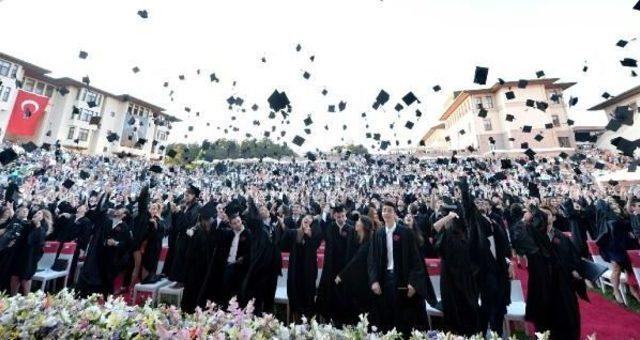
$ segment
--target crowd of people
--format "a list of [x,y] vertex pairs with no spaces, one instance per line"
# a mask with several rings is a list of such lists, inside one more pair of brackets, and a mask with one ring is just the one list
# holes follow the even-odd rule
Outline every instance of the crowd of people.
[[[640,235],[640,192],[639,187],[593,181],[595,171],[624,168],[632,159],[597,150],[545,157],[445,157],[429,159],[406,155],[345,155],[329,160],[292,160],[285,162],[220,163],[189,168],[163,165],[139,159],[80,155],[56,147],[23,152],[18,145],[3,144],[2,149],[13,148],[18,154],[0,168],[0,188],[4,194],[0,214],[0,289],[13,294],[29,292],[46,239],[78,244],[71,268],[75,272],[78,258],[85,259],[74,288],[79,296],[116,294],[114,280],[124,274],[124,289],[139,282],[150,283],[165,277],[184,289],[181,306],[186,313],[213,302],[223,307],[235,296],[242,306],[253,300],[256,314],[273,313],[277,280],[282,273],[282,252],[288,253],[287,284],[288,303],[295,319],[315,316],[338,326],[356,323],[360,314],[368,314],[369,320],[381,330],[397,329],[407,335],[411,329],[427,329],[426,303],[444,313],[444,329],[465,336],[492,330],[501,334],[516,264],[526,266],[529,274],[526,317],[540,331],[550,330],[552,339],[579,339],[580,333],[579,297],[587,300],[583,259],[590,259],[586,241],[595,240],[604,259],[611,263],[614,296],[622,302],[618,285],[621,272],[626,272],[633,297],[640,299],[626,250],[637,248]],[[436,294],[423,259],[441,258],[440,294]],[[157,269],[163,244],[169,247],[160,275]],[[324,265],[320,272],[317,259],[319,247],[324,247]]]

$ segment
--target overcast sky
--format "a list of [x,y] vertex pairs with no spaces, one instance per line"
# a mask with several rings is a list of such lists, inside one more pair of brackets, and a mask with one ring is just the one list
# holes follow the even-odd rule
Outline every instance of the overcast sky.
[[[291,124],[283,126],[287,133],[283,140],[289,142],[298,134],[308,139],[300,151],[318,147],[322,149],[345,142],[372,144],[365,137],[365,131],[381,132],[384,139],[399,139],[403,147],[410,138],[416,143],[442,112],[444,103],[454,90],[474,88],[473,77],[475,65],[490,67],[487,86],[500,79],[535,78],[535,71],[544,70],[547,76],[580,83],[569,90],[568,95],[578,96],[577,115],[591,119],[585,109],[602,101],[601,93],[616,94],[638,84],[638,78],[630,78],[630,69],[621,67],[619,59],[638,56],[640,41],[631,41],[624,49],[616,46],[618,39],[632,40],[640,30],[640,11],[633,11],[635,0],[319,0],[314,1],[292,0],[177,1],[161,0],[5,0],[0,2],[0,50],[51,70],[54,76],[90,77],[92,85],[117,93],[128,93],[159,105],[186,122],[173,128],[171,139],[175,141],[198,141],[223,137],[222,129],[233,122],[241,131],[228,134],[228,138],[243,138],[246,132],[258,136],[275,124],[279,128],[271,137],[280,136],[280,120],[268,120],[267,97],[276,89],[286,92],[292,104]],[[422,101],[397,114],[393,108],[409,90]],[[246,114],[228,111],[226,98],[235,94],[245,100]],[[381,88],[392,94],[384,110],[375,111],[370,107]],[[328,113],[327,106],[342,101],[348,102],[344,112]],[[303,120],[310,114],[314,122],[310,137],[303,132]],[[88,60],[77,59],[80,49],[89,52]],[[221,83],[210,83],[208,75],[214,71]],[[143,21],[135,12],[148,10],[149,18]],[[416,123],[412,131],[403,127],[408,119]],[[415,109],[423,111],[423,117],[416,122]],[[369,131],[360,115],[367,112]],[[431,89],[437,83],[443,88],[438,94]],[[169,100],[169,90],[175,90],[174,103]],[[249,109],[255,102],[260,108],[257,113]],[[312,75],[308,81],[301,76],[306,71]],[[135,75],[131,70],[135,65],[142,70]],[[184,112],[185,105],[193,109],[190,115]],[[590,67],[587,73],[581,72],[585,63]],[[261,126],[251,125],[254,120],[261,120]],[[177,80],[180,74],[185,74],[186,81]],[[162,86],[164,81],[171,83],[168,89]],[[320,94],[326,87],[327,97]],[[395,121],[395,130],[388,128]]]

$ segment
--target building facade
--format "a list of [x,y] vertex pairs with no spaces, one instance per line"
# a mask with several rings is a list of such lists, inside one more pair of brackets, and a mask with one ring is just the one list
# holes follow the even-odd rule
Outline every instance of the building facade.
[[616,131],[608,130],[604,131],[599,137],[597,141],[597,147],[614,151],[618,148],[610,142],[618,136],[630,141],[636,141],[640,140],[640,123],[637,122],[640,120],[640,86],[637,86],[609,99],[590,108],[589,111],[604,111],[608,119],[617,118],[615,113],[617,108],[622,107],[628,108],[630,115],[620,126]]
[[[0,88],[0,139],[21,143],[32,142],[38,145],[45,143],[53,144],[57,142],[64,148],[91,155],[125,153],[152,159],[160,158],[165,152],[172,123],[179,120],[166,113],[163,108],[126,94],[116,95],[70,78],[53,78],[47,75],[51,72],[0,52],[0,80],[2,84]],[[44,113],[33,134],[13,134],[6,129],[19,91],[49,98]],[[110,141],[107,137],[113,134],[118,136]]]
[[[485,154],[492,152],[499,153],[517,153],[525,151],[521,146],[526,142],[528,146],[538,153],[556,153],[574,150],[576,145],[574,133],[568,121],[567,106],[563,98],[563,91],[576,83],[559,83],[557,78],[520,81],[523,88],[516,81],[497,83],[490,88],[456,91],[447,103],[445,110],[439,119],[443,127],[436,125],[436,130],[424,137],[429,137],[429,141],[425,140],[425,145],[432,141],[451,150],[468,150],[471,146],[476,153]],[[543,139],[534,139],[539,134]]]

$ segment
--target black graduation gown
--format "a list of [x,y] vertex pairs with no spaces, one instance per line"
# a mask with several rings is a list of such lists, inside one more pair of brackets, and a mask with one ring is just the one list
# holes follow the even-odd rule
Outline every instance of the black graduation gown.
[[[114,290],[113,284],[115,279],[128,265],[131,260],[133,238],[131,230],[128,224],[121,222],[106,230],[105,232],[99,260],[102,264],[104,276],[104,285],[106,293],[113,294]],[[107,245],[108,239],[112,239],[119,243],[114,246]]]
[[441,256],[441,281],[440,285],[445,329],[459,335],[471,336],[479,331],[479,310],[478,299],[479,295],[475,276],[477,269],[472,261],[470,249],[470,242],[468,238],[466,227],[461,219],[450,221],[450,225],[441,229],[437,237],[436,248]]
[[324,228],[323,233],[325,242],[324,263],[317,293],[316,305],[318,313],[324,317],[326,321],[331,320],[338,326],[346,322],[350,315],[349,304],[346,297],[346,293],[343,286],[336,285],[335,279],[339,272],[343,270],[346,265],[358,250],[357,237],[354,227],[349,224],[345,224],[341,231],[335,221]]
[[281,273],[282,261],[279,242],[280,244],[281,231],[279,227],[271,224],[267,225],[260,219],[259,214],[254,202],[250,198],[249,203],[249,210],[246,221],[246,225],[251,233],[252,244],[251,245],[251,259],[247,273],[242,285],[240,296],[240,301],[244,306],[250,299],[255,299],[254,306],[256,315],[260,315],[263,311],[268,312],[272,312],[274,298],[277,285],[277,278]]
[[[16,219],[14,219],[6,222],[2,227],[4,231],[3,235],[0,238],[0,291],[9,291],[10,285],[11,268],[18,249],[16,242],[21,236],[24,228],[29,221],[24,221],[24,223]],[[13,245],[9,246],[13,240]]]
[[572,242],[562,233],[554,229],[553,239],[550,241],[547,235],[543,234],[532,225],[520,222],[514,226],[514,238],[512,243],[517,252],[527,256],[528,264],[528,289],[525,319],[534,323],[537,331],[542,332],[550,330],[552,339],[579,339],[580,333],[580,318],[576,292],[586,295],[583,281],[576,282],[572,277],[571,271],[576,270],[579,262],[579,254]]
[[213,256],[214,246],[214,238],[213,231],[206,231],[199,224],[194,230],[194,234],[190,239],[185,257],[185,275],[183,295],[181,303],[182,310],[188,313],[192,313],[198,305],[204,307],[205,303],[199,304],[198,302],[199,294],[205,281],[205,274],[208,269]]
[[322,239],[320,227],[314,221],[311,236],[305,235],[299,238],[299,229],[288,229],[284,231],[281,241],[281,248],[283,252],[290,252],[287,281],[287,291],[290,308],[292,312],[311,317],[315,311],[316,284],[318,267],[317,266],[317,251]]
[[[406,290],[398,290],[394,292],[386,292],[383,288],[381,297],[377,295],[372,317],[376,325],[383,330],[388,330],[394,327],[405,334],[409,334],[411,328],[424,329],[427,323],[425,299],[435,306],[437,300],[422,257],[420,256],[413,231],[398,223],[392,237],[394,244],[393,250],[394,262],[394,273],[397,287],[406,287],[409,283],[416,290],[416,294],[409,299],[406,295]],[[382,288],[387,264],[386,229],[382,228],[374,233],[369,251],[367,262],[369,287],[377,281]],[[384,304],[385,294],[396,294],[397,307],[399,314],[394,316],[396,320],[384,320],[382,316],[386,313]],[[394,325],[387,324],[388,321]]]
[[94,293],[107,294],[109,289],[106,282],[104,262],[102,254],[102,249],[106,240],[105,237],[107,231],[111,226],[111,221],[106,214],[107,209],[106,204],[108,200],[108,195],[102,195],[97,206],[87,212],[87,217],[93,224],[92,232],[89,237],[90,240],[87,245],[85,261],[79,275],[76,287],[80,297],[85,297]]
[[186,230],[196,225],[200,208],[200,204],[196,202],[187,208],[186,211],[180,212],[175,216],[174,232],[176,236],[175,241],[175,249],[172,253],[171,268],[169,279],[176,282],[180,282],[184,283],[184,276],[187,263],[186,260],[186,253],[190,239],[186,234]]
[[11,276],[17,276],[21,280],[30,280],[37,270],[37,266],[38,262],[42,256],[46,233],[46,226],[42,225],[36,229],[32,222],[26,221],[22,221],[23,226],[22,233],[19,239],[16,240],[16,253],[12,265]]
[[340,285],[344,287],[345,294],[344,298],[348,301],[348,314],[345,323],[350,324],[356,324],[359,320],[359,315],[370,313],[374,309],[375,296],[372,292],[368,284],[367,261],[370,245],[370,241],[366,241],[359,246],[355,254],[344,268],[339,274],[341,281]]
[[143,254],[142,255],[142,267],[152,275],[156,273],[159,260],[162,249],[162,244],[165,233],[165,221],[161,219],[157,219],[157,227],[155,227],[149,222],[146,236],[143,241],[146,241],[146,246]]

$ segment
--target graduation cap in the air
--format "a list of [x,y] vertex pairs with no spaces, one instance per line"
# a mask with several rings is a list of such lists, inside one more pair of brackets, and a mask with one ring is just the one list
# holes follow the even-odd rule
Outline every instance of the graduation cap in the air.
[[536,101],[536,107],[537,109],[542,111],[545,112],[548,107],[548,103],[541,101]]
[[220,82],[219,77],[218,79],[215,73],[211,73],[209,77],[211,82],[218,82],[218,83]]
[[611,96],[608,92],[604,92],[602,95],[603,98],[605,99],[609,99]]
[[523,149],[527,149],[529,148],[529,144],[527,142],[523,142],[522,144],[521,142],[520,148]]
[[530,107],[534,107],[535,105],[535,101],[531,99],[527,99],[526,102],[526,106]]
[[335,105],[329,105],[328,108],[328,112],[333,112],[331,113],[335,112]]
[[8,148],[0,152],[0,163],[4,166],[12,162],[18,158],[18,156],[16,152],[11,148]]
[[414,123],[410,121],[407,121],[405,125],[406,128],[408,129],[412,129],[414,125]]
[[512,168],[512,163],[510,159],[501,159],[501,169],[508,169]]
[[515,116],[511,114],[507,114],[505,118],[507,121],[512,122],[514,121],[515,117]]
[[70,179],[66,179],[62,184],[62,186],[66,188],[66,189],[70,189],[75,183],[74,181]]
[[509,91],[505,93],[506,98],[507,100],[511,100],[515,98],[515,93],[513,91]]
[[300,147],[301,146],[304,144],[305,140],[305,139],[297,135],[296,135],[292,141],[292,143]]
[[536,77],[539,78],[544,77],[545,75],[544,71],[541,70],[536,72]]
[[88,57],[88,53],[86,51],[82,51],[82,49],[79,53],[79,58],[82,59],[86,59]]
[[136,66],[132,68],[133,73],[138,73],[140,70],[141,69],[137,66]]
[[633,116],[633,112],[629,106],[625,105],[626,106],[617,106],[614,111],[614,118],[618,120],[623,124],[625,125],[632,126],[634,121]]
[[149,171],[160,174],[161,172],[162,174],[163,170],[161,166],[157,165],[154,164],[149,167]]
[[27,153],[31,153],[32,152],[38,148],[32,141],[28,142],[23,144],[21,144],[21,146]]
[[528,86],[528,81],[524,79],[520,79],[518,82],[517,87],[522,89],[526,88],[527,84]]
[[482,107],[481,107],[478,113],[478,117],[485,118],[487,116],[488,112],[487,110]]
[[474,79],[474,83],[481,85],[485,85],[486,83],[487,78],[489,69],[485,67],[476,66],[475,70]]
[[343,101],[340,101],[339,105],[338,103],[338,108],[341,112],[345,110],[346,108],[347,103]]
[[415,102],[421,103],[420,102],[413,92],[409,91],[402,99],[402,101],[408,106],[409,106]]
[[99,125],[101,121],[101,117],[99,116],[92,116],[90,119],[89,124],[92,125]]
[[166,155],[171,158],[174,158],[177,154],[178,153],[174,150],[172,149],[168,149],[170,150],[167,150]]
[[86,84],[88,87],[90,83],[90,80],[88,76],[84,76],[82,79],[82,82]]
[[321,91],[322,95],[326,96],[328,93],[329,92],[325,89],[324,89]]
[[553,128],[553,124],[551,123],[546,123],[545,126],[546,129],[551,129]]
[[534,159],[536,154],[533,150],[529,148],[530,149],[528,149],[523,153],[529,157],[529,159],[533,160]]
[[605,129],[616,132],[621,126],[622,125],[620,121],[616,119],[611,119],[606,126]]
[[522,132],[525,133],[530,133],[532,130],[532,126],[526,125],[524,127],[523,125]]
[[372,107],[375,109],[377,109],[381,106],[385,105],[388,101],[390,97],[390,95],[384,90],[380,90],[379,94],[378,94],[374,103]]
[[303,78],[308,80],[309,78],[310,80],[310,76],[311,76],[309,72],[305,71],[303,74]]
[[144,19],[147,19],[148,17],[148,11],[146,10],[139,10],[137,13],[137,15]]
[[89,178],[90,176],[90,174],[84,170],[81,170],[79,175],[81,179],[85,180]]
[[627,45],[628,41],[621,39],[616,43],[616,46],[623,48]]
[[113,142],[119,139],[119,138],[118,134],[111,132],[113,133],[109,133],[106,138],[109,142]]
[[397,112],[401,111],[404,108],[402,104],[399,103],[398,102],[394,108]]
[[624,58],[624,59],[620,61],[621,65],[627,67],[637,67],[637,60],[636,60],[632,58]]
[[274,90],[274,92],[272,93],[268,99],[268,102],[272,110],[277,112],[286,108],[290,108],[290,102],[285,92],[279,92],[278,90]]
[[544,138],[541,134],[537,134],[534,138],[535,140],[539,142],[543,140]]

